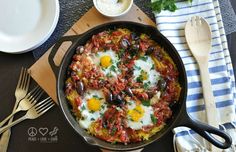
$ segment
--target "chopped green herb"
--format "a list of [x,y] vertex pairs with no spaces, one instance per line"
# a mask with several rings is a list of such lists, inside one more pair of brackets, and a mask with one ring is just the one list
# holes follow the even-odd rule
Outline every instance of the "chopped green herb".
[[99,99],[98,95],[93,95],[93,98]]
[[96,119],[92,118],[89,120],[93,121]]
[[150,116],[153,123],[154,124],[158,123],[157,122],[157,119],[152,113]]
[[110,68],[111,71],[116,72],[116,68],[113,64]]
[[109,73],[105,75],[109,78],[113,77],[113,75],[111,73],[110,71]]
[[149,60],[148,59],[148,57],[147,56],[143,56],[139,58],[142,60],[145,61]]
[[143,123],[142,119],[140,122],[143,124]]
[[111,131],[111,135],[114,135],[116,133],[117,129],[116,127],[113,127]]
[[138,70],[142,70],[140,69],[142,68],[136,65],[134,65],[134,68]]
[[142,75],[139,75],[136,79],[137,82],[142,83],[143,82],[143,78]]
[[154,70],[155,69],[155,65],[153,64],[151,68],[151,70]]
[[121,58],[123,57],[125,50],[126,49],[120,49],[120,51],[118,53],[118,57]]
[[[151,4],[150,5],[150,6],[154,12],[159,13],[163,10],[168,10],[172,12],[173,12],[178,9],[176,5],[176,0],[152,0]],[[192,0],[183,0],[187,2],[192,2]]]
[[150,106],[150,100],[143,100],[141,101],[144,106]]
[[146,84],[145,82],[143,86],[145,88],[143,89],[148,89],[151,83],[149,80]]
[[85,105],[84,104],[81,108],[82,111],[86,109]]

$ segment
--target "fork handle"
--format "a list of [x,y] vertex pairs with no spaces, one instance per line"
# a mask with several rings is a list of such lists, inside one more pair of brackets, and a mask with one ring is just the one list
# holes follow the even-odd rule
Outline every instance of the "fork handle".
[[0,134],[2,134],[2,133],[10,128],[15,125],[23,121],[24,120],[28,119],[27,118],[26,116],[22,116],[22,117],[12,122],[5,126],[0,128]]
[[12,119],[12,116],[18,112],[20,111],[18,110],[16,110],[14,111],[2,121],[1,120],[0,127],[2,127],[11,117]]

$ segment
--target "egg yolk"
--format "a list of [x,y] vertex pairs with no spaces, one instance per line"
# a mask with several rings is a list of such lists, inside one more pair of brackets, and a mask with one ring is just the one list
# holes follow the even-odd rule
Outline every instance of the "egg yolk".
[[137,106],[133,109],[128,111],[128,114],[132,120],[136,122],[140,120],[140,118],[142,118],[144,114],[144,112],[143,108],[139,105]]
[[109,67],[112,63],[111,57],[108,55],[104,55],[106,56],[102,56],[100,59],[100,62],[102,67],[105,68]]
[[148,79],[148,75],[147,72],[141,71],[141,75],[143,80],[147,80]]
[[101,104],[100,100],[95,98],[92,98],[88,100],[87,103],[88,109],[92,111],[96,111],[100,110]]

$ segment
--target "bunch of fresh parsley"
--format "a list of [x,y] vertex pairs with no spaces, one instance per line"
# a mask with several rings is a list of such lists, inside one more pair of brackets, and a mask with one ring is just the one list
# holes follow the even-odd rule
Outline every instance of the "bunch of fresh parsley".
[[[152,0],[151,3],[151,5],[150,5],[153,11],[157,13],[159,13],[163,10],[168,10],[172,12],[174,12],[176,9],[177,11],[176,0]],[[188,2],[192,2],[192,0],[182,0]]]

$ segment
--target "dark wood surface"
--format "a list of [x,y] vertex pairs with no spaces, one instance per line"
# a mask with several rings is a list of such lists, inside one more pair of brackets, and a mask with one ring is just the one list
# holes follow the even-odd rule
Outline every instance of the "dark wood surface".
[[[35,120],[26,121],[17,126],[12,128],[12,134],[8,150],[8,152],[67,152],[72,152],[76,151],[83,152],[95,152],[100,150],[96,147],[92,147],[86,144],[80,136],[76,134],[74,130],[68,124],[60,110],[59,107],[55,107],[48,112],[48,113],[41,117]],[[18,76],[20,72],[21,67],[30,67],[35,61],[31,52],[19,55],[13,55],[2,53],[0,53],[0,120],[1,120],[10,113],[15,101],[14,94],[16,85],[18,80]],[[154,151],[163,152],[169,152],[173,151],[172,136],[171,131],[162,141],[158,141],[144,148],[144,152]],[[234,68],[236,70],[236,33],[227,36],[229,48]],[[54,126],[59,129],[56,135],[57,136],[57,140],[51,143],[47,142],[43,142],[43,137],[47,137],[47,141],[51,141],[53,139],[48,133],[44,136],[39,133],[39,129],[46,131],[46,129],[53,130]],[[38,131],[36,138],[37,141],[31,141],[30,137],[27,132],[30,127],[35,127]],[[236,1],[232,1],[234,8],[236,8]],[[35,85],[32,83],[31,88]],[[19,114],[18,117],[23,114]]]

